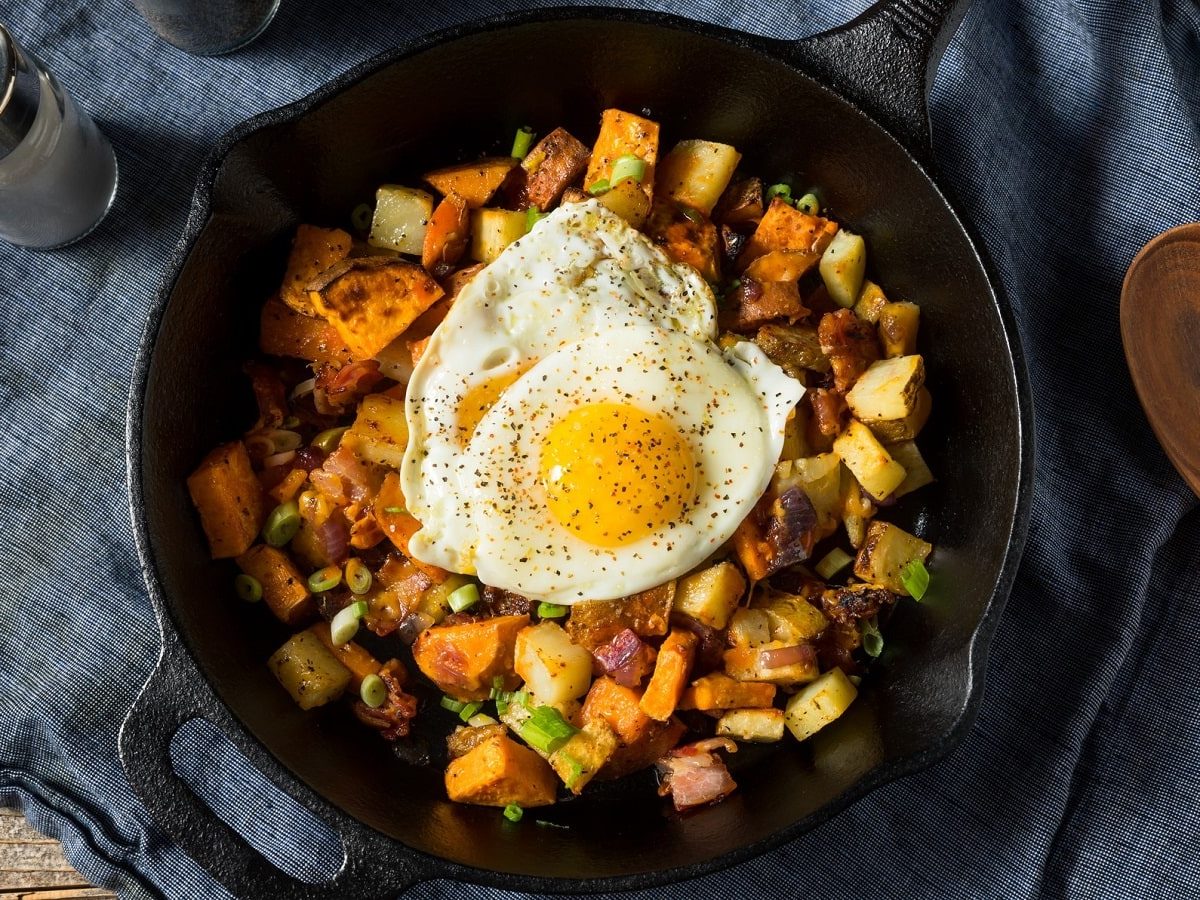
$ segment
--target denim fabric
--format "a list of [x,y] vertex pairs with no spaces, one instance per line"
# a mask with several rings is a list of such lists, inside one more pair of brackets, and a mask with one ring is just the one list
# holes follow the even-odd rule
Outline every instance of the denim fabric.
[[[1120,278],[1138,248],[1158,231],[1196,218],[1200,205],[1200,11],[1193,0],[977,0],[942,63],[932,99],[936,154],[964,214],[980,230],[1014,304],[1030,364],[1038,425],[1038,467],[1030,541],[995,643],[982,715],[961,748],[937,766],[876,792],[818,830],[766,856],[687,886],[693,897],[1195,897],[1200,877],[1200,711],[1195,636],[1200,629],[1200,516],[1196,499],[1168,465],[1140,411],[1123,361],[1117,318]],[[125,0],[7,0],[0,15],[99,121],[120,155],[121,185],[115,208],[100,229],[81,244],[48,254],[0,246],[0,800],[22,805],[36,827],[65,841],[69,858],[86,876],[131,898],[227,896],[155,828],[125,782],[115,749],[119,723],[156,659],[157,632],[138,570],[125,505],[123,416],[136,343],[164,261],[182,229],[198,164],[222,131],[253,114],[298,98],[352,65],[413,35],[521,3],[286,0],[266,36],[243,52],[217,59],[192,58],[156,39]],[[776,37],[798,37],[843,21],[866,4],[843,0],[652,0],[652,6]],[[252,793],[235,760],[203,729],[189,729],[174,741],[181,770],[209,758],[220,774],[192,772],[231,797]],[[294,867],[314,866],[303,815],[264,796],[288,824],[268,846],[273,857]],[[500,897],[501,892],[435,881],[410,890],[411,897]]]

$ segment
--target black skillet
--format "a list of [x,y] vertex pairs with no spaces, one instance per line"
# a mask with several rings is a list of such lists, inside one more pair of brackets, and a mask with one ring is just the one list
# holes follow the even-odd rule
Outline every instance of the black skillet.
[[[932,178],[926,99],[930,76],[966,5],[955,0],[885,0],[843,29],[798,42],[771,40],[653,13],[569,8],[512,16],[446,31],[367,62],[290,107],[261,115],[226,136],[202,170],[191,215],[142,343],[130,402],[128,444],[133,521],[146,579],[163,633],[162,659],[123,725],[119,747],[128,776],[156,822],[191,856],[239,897],[391,897],[419,880],[446,877],[526,891],[579,892],[647,887],[697,876],[763,852],[815,826],[880,784],[927,766],[951,750],[969,728],[980,701],[988,643],[1013,578],[1026,528],[1032,469],[1031,406],[1012,317],[975,244]],[[290,230],[300,221],[336,223],[379,183],[411,175],[455,152],[477,152],[526,122],[543,131],[561,123],[587,141],[605,106],[645,109],[662,123],[665,138],[702,137],[733,143],[744,153],[746,170],[819,188],[839,218],[866,235],[874,273],[891,294],[917,300],[936,413],[921,442],[939,482],[891,511],[889,517],[936,544],[933,590],[923,604],[905,603],[893,619],[888,647],[851,712],[802,747],[793,742],[733,757],[739,789],[727,802],[683,818],[665,816],[648,775],[506,824],[497,810],[449,804],[437,770],[401,762],[337,708],[302,714],[271,679],[263,660],[286,635],[267,615],[232,600],[230,564],[210,562],[183,481],[205,451],[252,420],[239,361],[253,352],[257,305],[278,284]],[[172,770],[167,745],[180,724],[202,717],[230,738],[265,776],[338,832],[346,862],[331,882],[299,882],[270,865],[199,801]],[[534,817],[569,827],[540,827]]]

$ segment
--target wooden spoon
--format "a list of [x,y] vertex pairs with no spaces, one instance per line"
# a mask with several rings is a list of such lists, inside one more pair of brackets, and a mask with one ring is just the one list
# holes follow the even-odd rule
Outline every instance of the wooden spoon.
[[1154,432],[1170,460],[1195,493],[1200,497],[1200,222],[1171,229],[1150,241],[1137,255],[1127,271],[1121,295],[1120,324],[1127,364],[1140,400]]

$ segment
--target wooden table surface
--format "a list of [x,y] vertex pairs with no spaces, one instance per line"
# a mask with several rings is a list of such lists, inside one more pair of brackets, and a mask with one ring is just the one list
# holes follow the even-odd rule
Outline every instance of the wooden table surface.
[[109,891],[93,887],[67,862],[59,842],[45,837],[31,827],[18,810],[0,808],[0,900],[111,900],[115,900],[115,895]]

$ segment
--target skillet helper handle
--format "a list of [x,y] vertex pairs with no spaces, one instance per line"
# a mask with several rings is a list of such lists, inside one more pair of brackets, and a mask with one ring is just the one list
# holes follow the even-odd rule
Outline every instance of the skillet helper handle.
[[[244,734],[196,671],[194,663],[182,647],[167,640],[157,666],[125,718],[119,734],[120,757],[128,779],[156,824],[183,850],[236,897],[305,900],[395,897],[425,877],[414,861],[401,858],[375,832],[365,827],[351,840],[342,840],[345,860],[333,879],[312,884],[295,878],[272,865],[208,807],[175,772],[170,755],[170,741],[181,726],[194,719],[204,719],[223,733],[271,784],[257,758],[266,753]],[[320,819],[314,798],[288,791],[289,795]]]
[[844,26],[793,44],[791,55],[797,64],[839,92],[891,132],[922,165],[929,167],[933,161],[931,134],[927,103],[937,65],[965,14],[971,0],[881,0],[857,18]]

